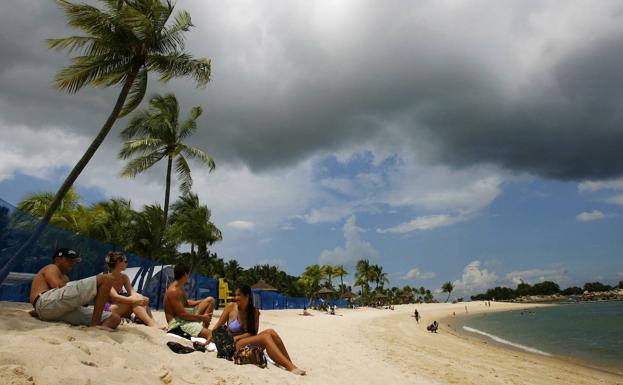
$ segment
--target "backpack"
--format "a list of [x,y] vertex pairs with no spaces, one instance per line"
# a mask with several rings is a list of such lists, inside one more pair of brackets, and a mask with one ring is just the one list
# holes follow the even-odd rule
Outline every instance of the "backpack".
[[233,358],[235,351],[235,343],[233,337],[229,333],[226,326],[221,327],[212,331],[213,341],[215,343],[217,350],[217,358],[224,358],[231,361]]
[[234,363],[239,365],[248,364],[253,364],[259,366],[260,368],[264,368],[267,366],[267,362],[266,358],[264,354],[264,349],[257,346],[250,346],[248,345],[235,352],[233,357]]

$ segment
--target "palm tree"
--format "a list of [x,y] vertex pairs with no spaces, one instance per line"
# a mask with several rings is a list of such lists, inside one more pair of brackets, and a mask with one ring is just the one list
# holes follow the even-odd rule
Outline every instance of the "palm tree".
[[448,296],[445,302],[448,302],[449,299],[452,291],[453,291],[454,287],[453,283],[449,281],[447,282],[445,282],[442,286],[442,292],[447,292],[448,294]]
[[56,75],[54,84],[59,90],[74,93],[89,85],[99,87],[122,86],[113,108],[103,126],[88,148],[66,178],[32,234],[0,271],[0,283],[4,280],[21,254],[35,242],[62,202],[67,193],[106,137],[117,119],[127,115],[139,105],[145,95],[149,71],[160,73],[159,81],[166,82],[175,77],[190,76],[196,80],[198,86],[205,86],[210,81],[211,63],[207,58],[195,59],[184,50],[184,34],[193,26],[189,12],[181,11],[176,13],[169,24],[175,6],[169,1],[153,0],[101,0],[103,7],[99,8],[86,4],[76,4],[63,0],[56,1],[65,12],[70,26],[84,31],[84,35],[47,40],[50,49],[65,50],[81,54],[72,58],[72,63]]
[[200,205],[198,195],[191,193],[183,196],[172,206],[171,225],[169,229],[169,235],[183,242],[191,243],[191,253],[194,252],[194,245],[197,245],[198,254],[199,260],[204,259],[208,256],[207,247],[222,239],[222,232],[210,221],[211,213],[209,209],[206,205]]
[[305,292],[308,296],[310,305],[313,298],[314,293],[316,293],[319,288],[319,284],[321,279],[323,275],[321,267],[317,264],[307,266],[305,270],[302,274],[299,282],[304,288]]
[[388,274],[389,273],[383,272],[383,267],[375,264],[375,265],[371,266],[371,271],[372,279],[376,284],[375,290],[379,290],[378,289],[380,285],[381,288],[382,289],[385,283],[389,283]]
[[321,267],[321,270],[327,283],[329,284],[329,287],[333,287],[332,282],[332,278],[334,269],[332,265],[328,264],[326,264]]
[[[52,224],[73,232],[77,231],[78,212],[80,196],[76,193],[74,189],[69,189],[54,214],[49,221]],[[22,213],[26,213],[36,217],[41,217],[48,210],[54,199],[54,194],[50,192],[30,194],[25,199],[18,203],[17,207]],[[17,220],[21,222],[23,220],[23,224],[32,223],[29,218],[25,218],[21,214]]]
[[355,281],[355,285],[362,287],[362,294],[365,299],[369,293],[369,282],[373,280],[373,272],[372,265],[370,265],[369,260],[365,259],[363,260],[359,260],[356,265]]
[[119,153],[120,159],[128,159],[134,157],[123,169],[121,175],[125,177],[133,177],[146,171],[162,159],[166,157],[167,162],[166,185],[164,207],[164,221],[166,225],[168,213],[172,166],[175,159],[175,168],[181,182],[180,189],[183,196],[189,194],[193,183],[190,169],[187,159],[196,159],[207,165],[211,171],[216,167],[213,159],[205,152],[182,142],[193,134],[197,129],[196,121],[203,111],[200,106],[193,107],[190,113],[190,117],[182,123],[178,123],[179,111],[179,105],[175,96],[170,93],[163,96],[157,95],[153,96],[149,102],[150,108],[135,115],[128,127],[123,130],[121,134],[126,141]]
[[344,290],[343,276],[350,274],[345,270],[344,265],[340,265],[335,267],[333,271],[333,275],[341,277],[340,278],[340,292],[341,296],[344,292],[343,288]]
[[113,198],[109,200],[96,203],[90,206],[90,210],[92,213],[91,231],[92,237],[119,247],[124,248],[128,246],[129,241],[128,237],[131,231],[132,218],[135,213],[131,208],[131,204],[129,200],[121,198]]

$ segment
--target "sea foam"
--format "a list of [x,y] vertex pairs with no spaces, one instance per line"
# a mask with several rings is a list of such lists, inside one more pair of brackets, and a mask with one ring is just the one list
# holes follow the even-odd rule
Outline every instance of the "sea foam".
[[546,356],[552,356],[548,353],[535,348],[515,343],[512,342],[486,332],[466,326],[463,326],[463,329],[469,332],[478,334],[483,335],[497,342],[504,344],[533,353],[540,354]]

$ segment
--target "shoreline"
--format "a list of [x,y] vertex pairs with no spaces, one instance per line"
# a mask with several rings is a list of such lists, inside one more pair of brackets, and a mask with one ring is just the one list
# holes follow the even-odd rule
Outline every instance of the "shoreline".
[[[623,376],[623,369],[619,367],[610,366],[606,364],[588,359],[542,351],[538,348],[524,345],[519,342],[505,340],[506,342],[497,341],[490,336],[468,331],[463,328],[466,320],[476,316],[481,315],[486,312],[478,312],[470,314],[463,314],[455,316],[448,316],[443,318],[437,322],[443,323],[448,327],[457,338],[464,338],[471,341],[476,344],[486,343],[509,351],[546,359],[550,359],[569,364],[579,366],[609,374],[619,376]],[[555,306],[574,305],[585,303],[593,303],[589,301],[579,303],[571,302],[560,302],[556,303],[548,302],[508,302],[522,306],[511,309],[500,309],[494,312],[514,311]],[[475,329],[488,334],[493,335],[485,331]],[[494,336],[503,339],[502,337],[496,335]]]

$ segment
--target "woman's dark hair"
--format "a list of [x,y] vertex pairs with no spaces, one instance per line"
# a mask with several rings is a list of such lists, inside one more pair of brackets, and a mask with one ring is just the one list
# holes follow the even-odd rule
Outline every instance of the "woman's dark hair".
[[247,332],[253,335],[257,335],[257,327],[255,323],[255,317],[256,309],[253,302],[253,297],[251,288],[247,285],[240,285],[238,288],[241,294],[249,298],[247,309]]

